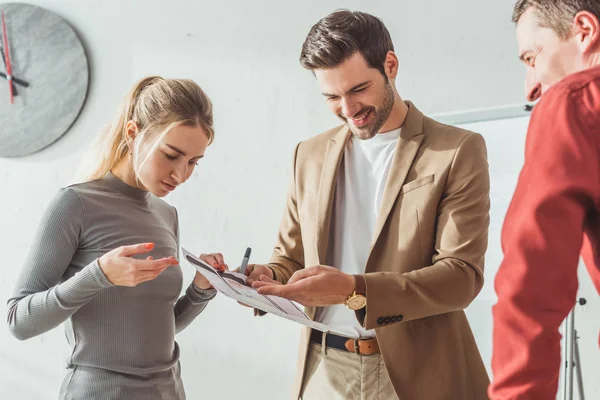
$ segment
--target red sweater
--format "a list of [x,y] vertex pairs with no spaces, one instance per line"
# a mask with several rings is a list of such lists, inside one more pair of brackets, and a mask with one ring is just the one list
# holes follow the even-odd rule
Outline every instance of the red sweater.
[[577,271],[580,252],[596,288],[600,293],[600,66],[571,75],[554,86],[544,95],[533,111],[527,135],[524,166],[520,174],[516,190],[506,216],[502,232],[503,261],[495,280],[498,302],[493,308],[494,323],[493,338],[493,381],[488,392],[492,400],[535,400],[556,399],[561,361],[559,326],[575,305],[578,286]]

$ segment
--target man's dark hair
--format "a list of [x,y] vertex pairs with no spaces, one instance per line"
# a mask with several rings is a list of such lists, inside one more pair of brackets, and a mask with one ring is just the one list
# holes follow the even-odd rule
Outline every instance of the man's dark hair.
[[317,22],[311,29],[302,47],[300,62],[303,67],[310,70],[335,68],[358,52],[365,58],[369,66],[377,69],[385,76],[384,64],[387,53],[394,50],[390,34],[380,19],[367,13],[340,9],[326,16]]

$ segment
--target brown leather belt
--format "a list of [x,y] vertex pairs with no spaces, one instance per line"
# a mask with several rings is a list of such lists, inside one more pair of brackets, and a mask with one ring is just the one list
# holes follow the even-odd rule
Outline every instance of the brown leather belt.
[[[329,333],[326,334],[325,343],[326,347],[334,348],[339,350],[343,350],[362,355],[366,355],[379,354],[380,352],[377,340],[376,338],[362,339],[354,339]],[[311,333],[310,340],[315,343],[322,345],[323,341],[323,332],[313,329]]]

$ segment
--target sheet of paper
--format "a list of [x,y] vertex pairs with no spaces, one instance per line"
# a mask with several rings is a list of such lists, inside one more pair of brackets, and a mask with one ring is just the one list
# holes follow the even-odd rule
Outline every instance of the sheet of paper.
[[313,321],[305,314],[301,305],[287,299],[275,296],[267,296],[260,294],[253,288],[246,285],[246,276],[242,274],[230,271],[220,272],[182,247],[183,258],[199,272],[208,279],[217,291],[235,300],[277,316],[282,317],[313,328],[322,331],[328,332],[331,329],[326,325]]

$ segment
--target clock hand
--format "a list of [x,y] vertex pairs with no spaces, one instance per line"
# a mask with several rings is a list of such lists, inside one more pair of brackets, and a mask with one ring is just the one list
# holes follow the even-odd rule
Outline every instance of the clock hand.
[[[29,83],[28,82],[21,79],[13,76],[12,79],[13,82],[18,85],[25,87],[29,87]],[[7,77],[7,76],[4,72],[0,72],[0,77],[6,79]],[[15,90],[15,96],[17,95]]]
[[[0,44],[0,54],[4,65],[5,71],[7,68],[6,60],[5,56],[4,51],[2,46]],[[8,79],[6,74],[1,72],[0,71],[0,76],[6,79]],[[13,87],[13,92],[15,96],[17,96],[16,87]],[[16,79],[17,78],[13,77],[13,81],[17,84]]]
[[5,64],[6,62],[6,70],[7,78],[9,85],[10,99],[10,103],[14,105],[14,89],[12,79],[12,70],[10,57],[9,46],[6,27],[4,11],[2,11],[1,15],[2,21],[2,25],[4,45],[4,52],[6,59]]

